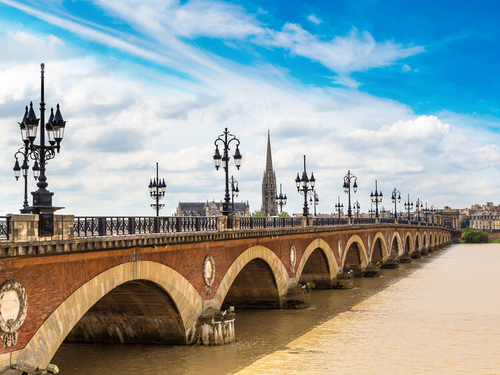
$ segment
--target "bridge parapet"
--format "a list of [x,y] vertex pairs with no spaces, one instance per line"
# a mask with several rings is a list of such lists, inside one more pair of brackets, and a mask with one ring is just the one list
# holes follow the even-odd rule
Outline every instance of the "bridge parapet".
[[319,233],[326,230],[333,231],[366,229],[376,227],[394,227],[437,226],[429,223],[404,221],[393,219],[357,218],[283,218],[233,217],[233,228],[227,227],[227,217],[162,217],[158,218],[138,217],[75,217],[71,215],[54,215],[54,236],[38,237],[38,215],[7,215],[5,222],[0,221],[0,228],[6,235],[6,240],[0,240],[0,258],[18,256],[55,253],[108,250],[147,246],[151,247],[222,240],[273,237],[294,234]]

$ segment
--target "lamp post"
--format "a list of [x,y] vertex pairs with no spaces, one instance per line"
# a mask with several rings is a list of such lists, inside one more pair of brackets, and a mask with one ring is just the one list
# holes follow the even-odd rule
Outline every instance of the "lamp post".
[[375,210],[373,210],[373,203],[372,201],[371,206],[368,212],[369,212],[370,218],[372,218],[375,213]]
[[310,197],[310,203],[314,205],[314,216],[316,216],[316,206],[318,205],[319,201],[319,197],[316,191],[314,190],[313,190],[309,193]]
[[351,183],[353,188],[354,193],[356,193],[357,189],[357,177],[349,172],[351,171],[349,169],[348,172],[344,177],[344,183],[343,185],[344,191],[347,195],[348,193],[348,215],[349,219],[352,215],[351,202],[350,190],[351,192]]
[[[49,160],[53,159],[60,150],[60,144],[63,138],[66,122],[64,121],[57,103],[55,115],[52,107],[48,122],[45,124],[44,77],[44,70],[45,66],[42,62],[41,67],[41,87],[40,118],[36,117],[32,101],[29,108],[26,106],[23,120],[19,124],[24,145],[24,150],[16,153],[16,162],[14,168],[16,178],[17,180],[21,169],[26,178],[29,167],[28,160],[30,158],[35,161],[32,169],[37,183],[38,190],[31,193],[33,197],[33,204],[30,208],[26,205],[27,201],[27,180],[25,179],[25,205],[23,209],[25,213],[29,211],[39,215],[39,236],[49,236],[53,235],[53,212],[63,207],[52,207],[52,200],[53,193],[47,190],[48,185],[45,173],[46,169],[46,164]],[[39,123],[41,124],[40,129],[40,145],[34,143],[37,136],[37,132]],[[23,156],[23,165],[20,169],[17,156],[20,152]],[[46,134],[48,139],[48,145],[45,144],[45,138]]]
[[276,194],[276,199],[277,203],[280,207],[280,213],[282,213],[282,207],[286,205],[287,200],[286,193],[284,196],[282,193],[282,185],[280,182],[280,192],[279,196],[277,195]]
[[401,196],[399,191],[395,188],[394,189],[392,193],[391,199],[394,204],[395,204],[394,213],[394,218],[398,219],[397,218],[397,206],[396,201],[401,202]]
[[356,217],[359,217],[360,205],[357,199],[355,203],[354,201],[353,208],[354,212]]
[[341,212],[343,211],[343,204],[341,204],[340,200],[340,196],[338,196],[338,204],[335,204],[335,208],[338,213],[340,219]]
[[[221,165],[221,161],[225,172],[225,196],[223,204],[223,209],[222,211],[223,215],[228,216],[230,212],[229,181],[229,175],[228,171],[229,163],[230,156],[229,155],[230,148],[229,147],[231,142],[236,142],[236,148],[235,153],[233,156],[235,164],[238,170],[240,169],[242,156],[239,150],[240,141],[232,134],[230,134],[226,127],[225,130],[215,141],[214,144],[216,146],[215,153],[213,157],[216,170],[218,170]],[[218,142],[222,143],[223,149],[223,155],[221,156],[218,146]],[[228,221],[228,227],[232,229],[232,223]]]
[[431,214],[431,222],[433,226],[434,224],[434,213],[437,209],[437,207],[435,207],[432,205],[431,204],[430,210],[429,210]]
[[235,211],[234,204],[234,199],[235,195],[237,198],[239,194],[239,185],[234,176],[231,176],[230,180],[231,198],[231,204],[232,206],[231,211],[233,212]]
[[378,204],[382,202],[383,196],[382,192],[377,190],[377,179],[375,182],[376,187],[375,188],[375,193],[371,192],[370,197],[373,204],[374,202],[376,207],[375,210],[375,217],[378,218],[379,216],[378,208]]
[[314,190],[315,180],[312,172],[310,180],[307,175],[306,168],[306,157],[304,154],[304,170],[302,174],[302,178],[299,177],[299,172],[295,180],[297,189],[298,192],[304,196],[303,216],[307,217],[309,215],[307,199],[307,196],[309,192]]
[[156,216],[159,217],[159,210],[163,208],[165,204],[160,204],[159,202],[165,195],[166,187],[165,180],[161,181],[158,176],[158,163],[156,163],[156,178],[150,180],[149,187],[150,197],[156,202],[150,206],[156,211]]
[[[22,171],[24,182],[24,198],[23,207],[24,208],[20,209],[21,214],[27,214],[31,213],[29,206],[27,193],[28,187],[28,181],[27,181],[29,166],[28,162],[29,158],[29,140],[23,141],[24,141],[25,145],[18,150],[14,155],[16,160],[13,168],[15,175],[16,181],[18,180]],[[35,162],[35,166],[33,167],[33,171],[35,180],[39,179],[38,178],[39,167],[37,162]],[[18,155],[22,155],[22,161],[23,159],[22,168],[19,164]]]
[[413,206],[413,202],[410,202],[409,197],[409,193],[408,195],[408,201],[404,203],[405,209],[406,211],[407,209],[408,215],[408,220],[411,220],[410,215],[410,210],[412,210],[414,205]]
[[415,203],[415,208],[417,212],[417,219],[420,223],[420,211],[423,207],[423,202],[418,198],[416,202]]

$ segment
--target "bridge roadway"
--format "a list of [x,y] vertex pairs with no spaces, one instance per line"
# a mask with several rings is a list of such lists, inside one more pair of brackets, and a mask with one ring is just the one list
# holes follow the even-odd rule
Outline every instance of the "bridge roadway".
[[386,263],[397,257],[425,254],[451,242],[455,232],[439,226],[397,220],[381,223],[379,219],[365,224],[355,224],[346,220],[333,225],[304,218],[266,227],[252,224],[253,229],[240,229],[250,226],[250,222],[235,222],[235,229],[227,229],[225,218],[218,218],[216,225],[188,232],[124,234],[102,231],[97,236],[91,231],[83,235],[78,230],[78,222],[70,215],[55,215],[55,235],[51,237],[37,237],[37,215],[11,215],[9,226],[10,239],[0,241],[0,326],[2,341],[0,352],[0,374],[12,365],[45,368],[63,341],[185,344],[202,343],[208,346],[234,342],[234,314],[226,308],[287,308],[307,303],[307,291],[296,285],[312,282],[319,288],[331,288],[342,271],[351,270],[359,277],[374,262]]

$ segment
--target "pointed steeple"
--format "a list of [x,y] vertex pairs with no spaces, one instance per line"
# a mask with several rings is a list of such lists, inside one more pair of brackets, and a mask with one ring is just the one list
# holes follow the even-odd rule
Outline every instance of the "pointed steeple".
[[272,216],[277,215],[277,211],[276,194],[277,190],[276,183],[276,178],[272,163],[272,158],[270,136],[270,131],[268,128],[268,141],[267,148],[266,169],[264,172],[262,187],[262,206],[261,210],[267,214]]
[[270,131],[268,128],[268,139],[267,150],[266,169],[266,174],[273,174],[272,156],[271,149],[270,135]]

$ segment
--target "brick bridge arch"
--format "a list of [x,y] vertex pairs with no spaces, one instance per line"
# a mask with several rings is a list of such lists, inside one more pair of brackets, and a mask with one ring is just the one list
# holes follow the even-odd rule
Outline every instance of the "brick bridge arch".
[[253,246],[242,253],[231,265],[220,282],[214,297],[214,306],[220,309],[231,287],[242,270],[251,262],[255,260],[262,260],[269,266],[276,285],[279,302],[280,306],[288,290],[290,278],[286,269],[282,262],[274,252],[266,247],[257,245],[258,246]]
[[[373,262],[382,262],[386,261],[389,255],[386,241],[382,232],[378,232],[375,236],[372,244],[370,253],[371,255],[370,261]],[[378,243],[380,244],[380,248],[378,247]]]
[[410,254],[414,252],[414,242],[410,232],[409,231],[404,234],[404,241],[403,252],[406,254]]
[[[320,286],[330,287],[338,273],[339,267],[333,251],[329,244],[322,239],[316,239],[307,247],[302,256],[295,275],[296,281],[303,283],[311,281]],[[314,276],[303,274],[305,270],[314,272]],[[306,265],[311,265],[310,270],[305,269]],[[319,276],[322,272],[323,275]]]
[[[342,256],[342,269],[345,269],[346,265],[346,261],[349,261],[348,268],[352,268],[353,265],[356,269],[354,269],[355,274],[358,274],[366,267],[369,262],[369,258],[363,241],[359,235],[353,234],[349,239],[344,249]],[[355,265],[356,261],[353,262],[355,259],[351,252],[357,252],[357,265]]]
[[[394,232],[390,241],[391,246],[390,249],[390,256],[393,257],[401,255],[403,252],[403,243],[400,235],[399,232],[395,231]],[[393,250],[397,250],[397,254],[395,251]]]
[[423,242],[422,241],[422,237],[420,233],[421,232],[416,232],[415,235],[415,251],[421,251],[424,246]]
[[138,280],[145,280],[153,282],[166,292],[173,301],[177,308],[185,331],[185,343],[189,343],[189,336],[193,335],[196,322],[203,308],[203,302],[200,296],[188,280],[171,268],[161,264],[147,261],[135,261],[126,263],[113,267],[93,278],[79,288],[59,306],[46,320],[37,331],[23,350],[13,353],[18,358],[12,359],[13,363],[19,362],[38,363],[40,367],[46,367],[66,337],[89,309],[103,297],[117,287],[129,281]]

